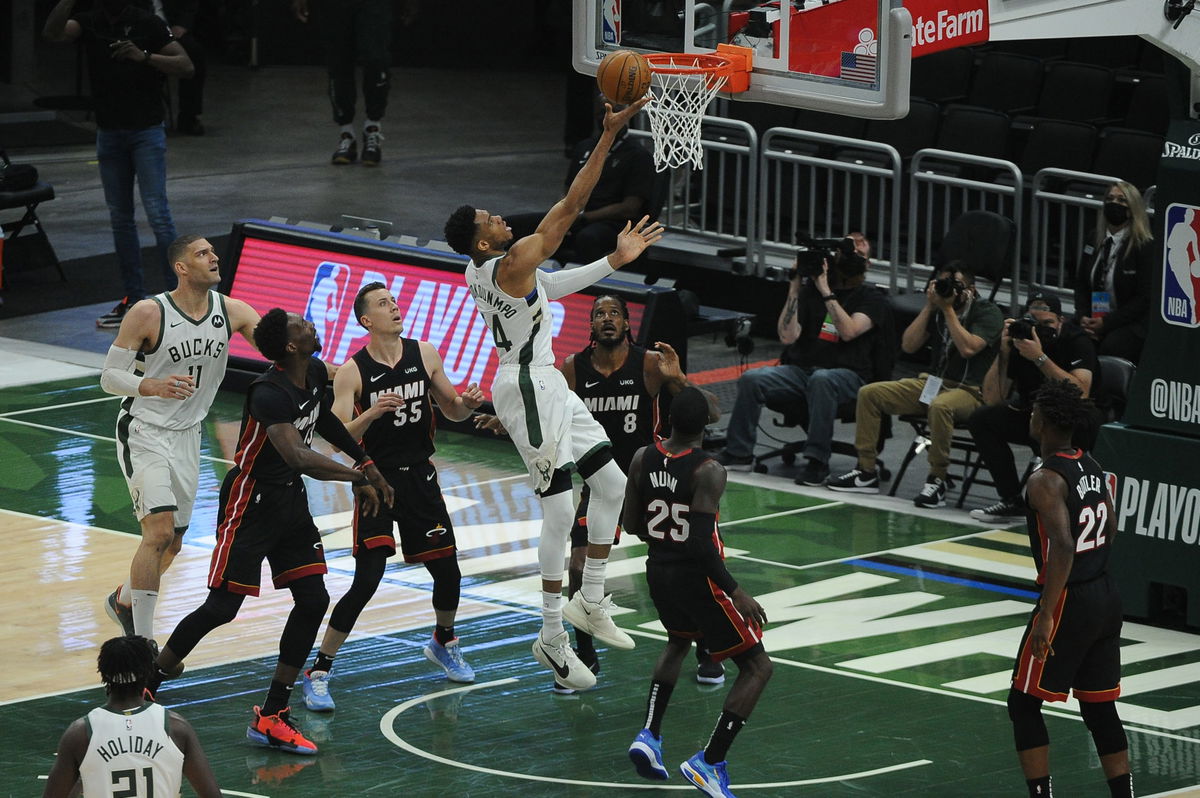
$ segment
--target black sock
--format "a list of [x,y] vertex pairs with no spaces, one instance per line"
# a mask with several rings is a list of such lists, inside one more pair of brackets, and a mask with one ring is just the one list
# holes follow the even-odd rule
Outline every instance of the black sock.
[[727,710],[723,710],[704,751],[704,759],[709,764],[716,764],[726,759],[727,752],[735,737],[745,724],[745,719]]
[[1107,780],[1107,784],[1112,798],[1133,798],[1134,795],[1132,783],[1132,777],[1129,772]]
[[579,658],[586,663],[589,663],[596,659],[596,653],[593,638],[591,635],[576,629],[576,648]]
[[661,725],[674,685],[654,680],[651,685],[647,700],[646,727],[657,737],[661,737]]
[[266,699],[260,711],[261,716],[273,715],[288,707],[293,686],[276,680],[272,680]]
[[311,670],[316,671],[330,672],[331,671],[335,655],[327,655],[322,651],[318,651],[314,664]]
[[169,678],[169,673],[160,668],[156,665],[153,673],[146,685],[146,689],[153,695],[157,695],[162,682]]
[[1051,778],[1048,774],[1047,776],[1035,779],[1026,780],[1030,798],[1050,798],[1052,795]]
[[434,634],[434,638],[439,644],[444,645],[455,638],[453,625],[447,626],[435,625]]

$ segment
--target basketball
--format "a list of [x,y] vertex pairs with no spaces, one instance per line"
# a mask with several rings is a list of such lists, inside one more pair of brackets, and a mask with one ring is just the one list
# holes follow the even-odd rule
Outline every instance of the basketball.
[[644,96],[650,88],[652,73],[649,63],[641,54],[626,50],[611,52],[602,60],[596,74],[597,85],[601,93],[611,102],[624,105],[634,102]]

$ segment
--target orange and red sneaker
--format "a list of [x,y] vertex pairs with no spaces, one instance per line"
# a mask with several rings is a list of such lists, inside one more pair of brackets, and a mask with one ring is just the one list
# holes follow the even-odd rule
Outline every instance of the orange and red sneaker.
[[260,707],[254,706],[254,720],[247,730],[247,738],[256,743],[280,750],[303,755],[313,755],[317,753],[317,746],[306,738],[293,724],[290,717],[290,708],[286,707],[273,715],[262,715]]

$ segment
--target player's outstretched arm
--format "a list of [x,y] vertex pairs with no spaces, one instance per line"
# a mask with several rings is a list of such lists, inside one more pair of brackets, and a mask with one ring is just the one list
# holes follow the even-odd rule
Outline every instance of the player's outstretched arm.
[[624,229],[617,237],[617,248],[613,253],[590,264],[574,268],[542,273],[542,283],[548,298],[554,300],[570,295],[609,275],[615,270],[635,259],[647,247],[661,239],[663,228],[659,223],[651,221],[645,216],[635,225],[627,221]]
[[471,416],[472,412],[482,404],[484,397],[477,383],[471,383],[460,395],[449,381],[445,373],[442,360],[436,349],[431,344],[422,341],[419,345],[426,372],[430,378],[430,386],[433,397],[445,416],[452,421],[462,421]]
[[678,354],[667,342],[658,341],[653,345],[658,351],[647,350],[644,371],[644,378],[650,395],[655,398],[664,385],[673,396],[686,387],[693,387],[700,391],[705,398],[708,406],[708,423],[716,423],[720,418],[721,414],[719,401],[715,394],[692,383],[682,369]]
[[1067,483],[1059,474],[1041,468],[1030,476],[1026,486],[1030,507],[1037,512],[1039,523],[1047,537],[1049,545],[1043,565],[1043,587],[1039,602],[1039,612],[1029,638],[1033,657],[1042,661],[1054,653],[1051,646],[1054,629],[1054,610],[1059,603],[1073,564],[1076,543],[1071,535],[1066,500]]
[[85,753],[87,738],[86,722],[80,717],[69,726],[60,739],[55,760],[48,777],[43,793],[43,798],[68,798],[79,777],[79,766]]
[[595,148],[570,185],[565,196],[551,208],[534,233],[514,243],[501,263],[501,269],[511,272],[504,278],[516,282],[531,275],[533,270],[559,249],[566,234],[582,212],[601,174],[606,159],[617,132],[651,100],[646,96],[616,113],[607,103],[602,133]]
[[185,719],[173,712],[169,712],[171,738],[184,754],[183,774],[199,798],[220,798],[221,791],[197,736],[193,728]]

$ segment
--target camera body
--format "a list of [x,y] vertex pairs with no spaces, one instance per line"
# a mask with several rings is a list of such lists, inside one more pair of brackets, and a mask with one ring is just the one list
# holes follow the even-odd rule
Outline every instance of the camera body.
[[1038,338],[1045,347],[1051,344],[1057,339],[1058,331],[1048,323],[1040,322],[1031,315],[1027,314],[1022,317],[1013,321],[1008,328],[1009,338],[1016,339],[1033,340],[1035,328]]
[[860,274],[866,270],[866,261],[855,248],[854,240],[848,237],[837,239],[817,239],[802,235],[797,236],[796,266],[789,272],[788,280],[816,277],[822,273],[824,262],[828,261],[830,268],[838,268],[851,274]]
[[941,277],[933,280],[932,284],[935,292],[939,297],[948,298],[954,296],[965,290],[965,286],[959,281],[953,277]]

